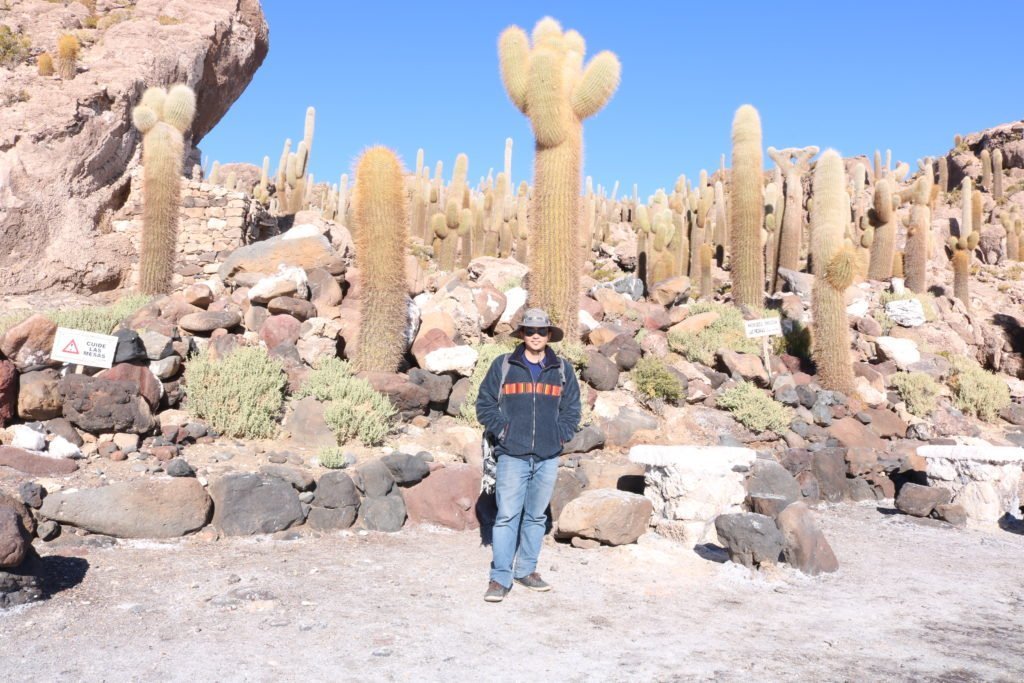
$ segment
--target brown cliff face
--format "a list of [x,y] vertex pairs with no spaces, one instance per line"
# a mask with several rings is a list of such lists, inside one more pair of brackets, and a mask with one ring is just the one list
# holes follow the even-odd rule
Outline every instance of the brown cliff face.
[[[140,0],[136,3],[98,0],[101,28],[104,16],[120,12],[123,20],[103,28],[81,29],[88,11],[79,3],[64,5],[38,0],[11,0],[9,9],[0,9],[0,22],[30,38],[33,57],[12,68],[0,68],[0,289],[0,294],[19,294],[58,289],[92,292],[118,288],[137,255],[124,235],[111,232],[110,217],[128,198],[130,169],[138,160],[140,136],[130,123],[130,112],[147,86],[184,82],[196,89],[198,104],[190,142],[194,145],[211,130],[246,87],[268,52],[268,29],[258,0]],[[65,31],[75,31],[82,43],[77,76],[69,81],[38,76],[34,57],[45,49],[54,52],[57,37]]]

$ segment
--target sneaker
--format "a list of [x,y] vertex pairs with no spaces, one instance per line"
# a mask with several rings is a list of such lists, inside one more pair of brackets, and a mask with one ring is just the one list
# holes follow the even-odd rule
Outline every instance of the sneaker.
[[539,574],[535,572],[527,576],[515,579],[515,582],[531,590],[541,592],[545,592],[551,590],[551,586],[541,578]]
[[510,589],[495,581],[490,581],[484,597],[485,602],[501,602],[509,592]]

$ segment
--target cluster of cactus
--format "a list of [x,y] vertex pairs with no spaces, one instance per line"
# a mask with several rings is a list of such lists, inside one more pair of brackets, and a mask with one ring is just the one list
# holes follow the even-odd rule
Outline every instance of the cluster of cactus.
[[999,220],[1004,229],[1006,236],[1006,258],[1009,260],[1021,260],[1021,248],[1022,230],[1024,230],[1024,218],[1021,217],[1019,205],[1013,203],[1008,210],[1001,211],[999,215]]
[[530,38],[520,27],[512,26],[501,33],[498,49],[502,80],[508,96],[517,108],[529,118],[535,138],[535,183],[530,214],[530,305],[544,308],[558,325],[564,327],[567,339],[577,339],[578,317],[578,294],[581,254],[578,248],[582,151],[582,122],[602,109],[617,89],[621,70],[618,58],[610,52],[600,52],[584,66],[585,44],[583,37],[575,30],[564,31],[557,21],[548,17],[537,23]]
[[273,193],[269,187],[269,177],[267,191],[268,203],[272,212],[282,215],[292,215],[307,207],[308,193],[314,184],[312,176],[307,174],[309,158],[311,151],[315,126],[315,107],[309,106],[306,112],[303,138],[296,147],[295,152],[291,151],[292,140],[289,138],[285,140],[275,175]]
[[[804,230],[803,191],[802,176],[810,170],[810,160],[820,151],[816,145],[802,148],[789,148],[777,150],[773,147],[768,148],[767,153],[784,176],[785,190],[784,199],[777,204],[781,209],[781,215],[774,214],[775,227],[778,235],[776,244],[770,250],[768,278],[771,291],[779,291],[782,286],[782,280],[778,273],[778,267],[798,271],[801,251],[801,240]],[[855,179],[860,176],[862,184],[866,172],[861,164],[859,173],[855,173]],[[766,226],[769,219],[766,215]]]
[[147,89],[132,113],[133,125],[143,134],[143,189],[144,197],[139,289],[144,294],[165,294],[170,288],[175,258],[181,196],[180,182],[184,155],[184,134],[191,126],[195,113],[196,101],[195,94],[188,85],[178,84],[166,91],[157,87]]
[[850,340],[844,293],[854,280],[856,269],[856,253],[846,235],[850,212],[843,161],[835,150],[825,150],[817,163],[813,179],[814,200],[811,206],[811,249],[814,278],[812,294],[813,337],[814,341],[812,355],[817,368],[819,381],[827,389],[850,393],[853,388],[854,375],[850,355]]
[[355,245],[360,276],[360,327],[354,365],[361,371],[396,372],[404,355],[408,312],[405,256],[409,226],[401,164],[395,154],[385,147],[377,146],[366,150],[358,160],[352,206]]

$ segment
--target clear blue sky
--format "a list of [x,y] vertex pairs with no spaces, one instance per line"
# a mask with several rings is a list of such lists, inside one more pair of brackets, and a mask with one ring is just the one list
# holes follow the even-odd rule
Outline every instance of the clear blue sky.
[[627,192],[636,181],[643,197],[671,184],[681,172],[693,178],[701,168],[717,169],[721,153],[729,153],[731,119],[736,108],[747,101],[760,111],[765,145],[834,147],[847,156],[892,148],[894,158],[909,161],[947,151],[954,136],[1024,117],[1024,78],[1020,74],[1020,44],[1012,36],[1024,23],[1024,2],[874,2],[854,3],[808,2],[515,2],[336,2],[332,0],[263,0],[270,31],[270,54],[246,91],[200,146],[208,160],[261,162],[266,154],[275,169],[284,138],[301,139],[305,107],[316,106],[317,123],[310,168],[318,180],[337,181],[366,146],[380,143],[395,149],[412,168],[418,147],[424,147],[428,164],[443,159],[447,178],[458,152],[469,154],[471,181],[502,165],[505,137],[514,138],[513,179],[532,178],[532,137],[527,119],[507,100],[499,75],[495,43],[502,28],[515,23],[530,31],[537,19],[549,14],[585,37],[590,55],[607,48],[617,53],[623,65],[621,86],[607,107],[584,124],[585,174],[609,188],[618,179]]

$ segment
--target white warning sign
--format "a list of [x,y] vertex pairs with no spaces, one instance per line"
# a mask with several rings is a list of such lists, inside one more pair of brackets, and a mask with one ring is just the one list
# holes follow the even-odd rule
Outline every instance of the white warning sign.
[[752,338],[772,336],[782,336],[782,331],[780,318],[768,318],[764,319],[760,319],[745,321],[745,332],[747,337]]
[[57,329],[50,357],[61,362],[104,368],[111,368],[118,341],[117,337],[61,327]]

